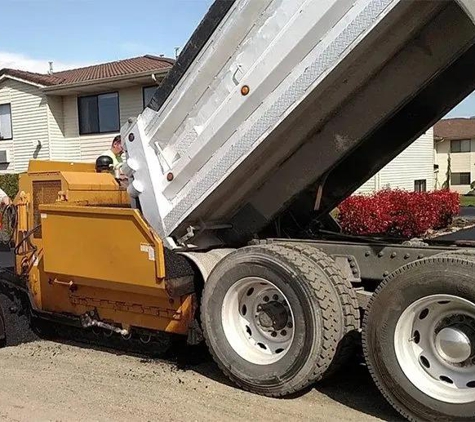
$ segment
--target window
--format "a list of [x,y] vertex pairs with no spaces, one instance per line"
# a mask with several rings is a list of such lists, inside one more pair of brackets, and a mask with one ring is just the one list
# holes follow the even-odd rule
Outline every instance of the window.
[[465,172],[463,173],[452,173],[451,176],[451,184],[454,185],[470,185],[471,183],[471,176],[470,172]]
[[78,99],[79,131],[81,135],[103,133],[117,132],[120,130],[119,107],[119,98],[118,93],[107,93],[99,95],[80,97]]
[[415,192],[426,192],[427,190],[427,186],[425,178],[420,180],[415,180],[414,183],[414,188]]
[[157,90],[158,86],[151,86],[147,87],[144,87],[143,90],[143,108],[147,107],[147,106],[150,102],[156,90]]
[[451,143],[451,151],[452,153],[456,153],[471,152],[471,140],[452,140]]
[[11,108],[11,104],[0,104],[0,140],[7,140],[12,139],[12,129]]

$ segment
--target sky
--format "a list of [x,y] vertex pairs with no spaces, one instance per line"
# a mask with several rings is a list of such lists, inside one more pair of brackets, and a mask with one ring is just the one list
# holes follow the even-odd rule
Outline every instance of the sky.
[[462,117],[471,117],[475,116],[475,93],[473,93],[463,101],[448,114],[445,118]]
[[[183,47],[214,0],[0,0],[1,33],[0,42],[0,68],[7,67],[44,73],[48,71],[49,61],[53,61],[53,68],[57,71],[138,56],[146,54],[164,55],[168,57],[175,57],[175,47]],[[446,117],[475,117],[475,92],[448,114]]]
[[48,71],[48,62],[53,61],[54,70],[61,70],[133,57],[147,54],[164,55],[168,57],[175,57],[175,47],[183,47],[214,0],[33,0],[0,0],[1,31],[0,44],[0,68],[7,67],[44,73]]

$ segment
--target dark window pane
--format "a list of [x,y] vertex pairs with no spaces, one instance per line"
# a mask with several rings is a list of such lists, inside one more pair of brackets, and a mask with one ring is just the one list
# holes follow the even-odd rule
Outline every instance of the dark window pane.
[[156,86],[152,86],[150,87],[144,87],[143,90],[143,107],[145,108],[150,102],[155,92],[158,87]]
[[80,134],[84,134],[99,133],[98,107],[97,98],[96,96],[90,96],[88,97],[80,97],[78,102],[79,120],[79,128]]
[[452,173],[451,176],[451,184],[454,185],[470,185],[471,183],[471,175],[468,171],[463,173]]
[[454,140],[452,140],[451,143],[451,152],[453,153],[457,153],[461,151],[461,145],[460,141]]
[[461,143],[461,152],[471,152],[471,141],[469,140],[462,140]]
[[451,143],[451,151],[452,153],[456,153],[471,152],[471,140],[452,140]]
[[426,180],[424,179],[422,180],[415,180],[414,183],[414,190],[417,192],[426,192],[427,188]]
[[470,173],[461,173],[461,184],[466,185],[470,185]]
[[120,128],[119,117],[118,93],[112,93],[110,94],[104,94],[98,96],[99,117],[99,126],[100,132],[112,132],[119,131]]

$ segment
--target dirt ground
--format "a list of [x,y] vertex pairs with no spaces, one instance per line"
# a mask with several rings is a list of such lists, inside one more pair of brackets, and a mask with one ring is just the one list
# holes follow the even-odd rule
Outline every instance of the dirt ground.
[[399,420],[397,416],[376,391],[364,368],[353,368],[349,374],[316,387],[302,396],[290,399],[269,399],[240,391],[226,381],[212,362],[206,362],[185,370],[178,369],[174,363],[147,360],[136,357],[115,355],[102,351],[86,349],[81,347],[42,341],[38,341],[0,350],[0,419],[10,421],[149,421],[157,420],[176,421],[263,421],[267,420],[280,421],[299,420],[324,421]]
[[92,349],[82,345],[65,342],[50,342],[37,339],[29,330],[26,321],[8,313],[9,304],[3,297],[0,301],[6,311],[9,339],[9,347],[0,350],[0,421],[153,421],[157,420],[174,421],[283,421],[296,420],[322,421],[401,420],[379,394],[364,366],[355,364],[337,377],[320,384],[301,396],[284,399],[271,399],[244,392],[230,384],[203,349],[190,348],[183,353],[168,360],[152,360],[105,350]]

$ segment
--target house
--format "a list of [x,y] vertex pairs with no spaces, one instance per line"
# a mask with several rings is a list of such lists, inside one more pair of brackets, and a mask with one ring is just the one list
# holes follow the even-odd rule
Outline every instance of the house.
[[435,186],[434,177],[434,154],[433,127],[414,142],[381,170],[358,189],[356,193],[369,193],[386,188],[397,189],[395,188],[411,191],[428,191],[433,190]]
[[440,188],[447,186],[452,190],[462,194],[468,193],[471,189],[471,185],[475,180],[475,118],[456,118],[442,120],[435,125],[434,130],[434,145],[436,156],[436,164],[438,168],[437,186]]
[[173,60],[161,57],[147,55],[139,57],[71,70],[42,74],[10,69],[0,69],[0,172],[8,173],[25,171],[30,159],[92,161],[102,152],[109,147],[114,136],[119,133],[121,125],[125,123],[129,117],[139,115],[152,96],[157,86],[173,65]]

